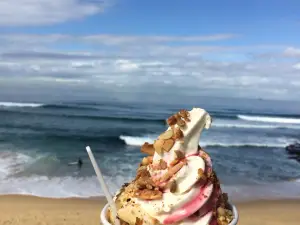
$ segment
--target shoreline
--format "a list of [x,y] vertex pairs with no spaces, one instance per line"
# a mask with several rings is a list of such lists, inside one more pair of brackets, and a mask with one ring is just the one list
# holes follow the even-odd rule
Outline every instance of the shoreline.
[[[20,225],[18,224],[27,225],[94,225],[99,224],[100,213],[106,202],[105,197],[79,198],[49,198],[26,195],[0,195],[0,225]],[[284,199],[280,200],[256,200],[244,202],[231,201],[237,207],[239,214],[239,225],[251,225],[255,224],[276,225],[283,225],[287,223],[290,225],[295,225],[299,223],[297,213],[300,206],[300,199]]]

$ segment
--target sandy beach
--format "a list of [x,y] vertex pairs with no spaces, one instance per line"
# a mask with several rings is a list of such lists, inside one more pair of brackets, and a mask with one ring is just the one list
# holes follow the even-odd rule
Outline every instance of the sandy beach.
[[[53,199],[28,196],[8,195],[0,197],[0,224],[3,225],[95,225],[99,224],[99,213],[106,202],[103,198],[95,199]],[[298,215],[300,207],[300,200],[278,200],[274,201],[259,201],[236,203],[240,214],[240,219],[239,224],[244,225],[282,225],[286,224],[293,225],[299,224]]]

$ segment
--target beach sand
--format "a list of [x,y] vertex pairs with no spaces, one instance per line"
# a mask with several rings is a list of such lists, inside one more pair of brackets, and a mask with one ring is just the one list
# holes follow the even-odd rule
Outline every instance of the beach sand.
[[[53,199],[28,196],[8,195],[4,196],[0,196],[0,224],[3,225],[99,225],[99,213],[106,202],[103,198],[95,199]],[[292,225],[299,225],[300,200],[278,200],[274,201],[255,201],[251,202],[235,203],[239,211],[240,215],[239,225],[283,225],[287,224]]]

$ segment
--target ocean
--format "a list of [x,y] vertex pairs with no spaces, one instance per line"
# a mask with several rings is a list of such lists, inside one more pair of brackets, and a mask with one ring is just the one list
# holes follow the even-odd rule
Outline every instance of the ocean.
[[[151,142],[166,129],[165,119],[180,109],[190,109],[194,106],[205,108],[211,115],[213,119],[212,128],[204,131],[201,137],[200,144],[211,156],[213,160],[213,165],[222,183],[223,189],[234,199],[243,200],[265,198],[291,198],[300,197],[300,163],[294,160],[289,159],[283,147],[300,139],[300,106],[292,103],[261,100],[249,100],[202,98],[195,104],[136,103],[127,103],[118,101],[106,102],[90,102],[28,103],[0,102],[0,194],[25,194],[56,198],[79,197],[93,197],[103,195],[85,149],[87,145],[91,147],[104,175],[111,192],[115,192],[122,184],[129,181],[134,177],[136,169],[143,155],[140,151],[140,146],[146,141]],[[79,157],[84,161],[81,170],[76,166],[71,166],[67,163],[77,161]]]

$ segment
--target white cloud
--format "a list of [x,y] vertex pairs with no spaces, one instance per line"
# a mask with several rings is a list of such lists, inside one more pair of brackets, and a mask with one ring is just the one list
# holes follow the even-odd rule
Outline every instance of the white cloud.
[[[16,87],[16,95],[27,89],[27,94],[32,90],[28,87],[44,87],[39,91],[43,93],[50,90],[55,90],[56,94],[66,94],[66,89],[76,87],[78,92],[90,93],[105,90],[116,95],[119,91],[136,93],[141,92],[154,93],[169,92],[190,95],[207,95],[255,97],[282,99],[299,98],[300,94],[300,81],[298,64],[295,64],[295,59],[286,54],[287,50],[284,46],[225,46],[216,44],[207,46],[200,43],[189,43],[196,37],[181,37],[181,43],[176,45],[169,44],[174,40],[179,40],[178,37],[161,38],[149,36],[144,39],[140,37],[131,39],[132,43],[128,41],[128,36],[114,36],[110,35],[108,39],[119,39],[118,44],[107,46],[106,40],[98,41],[92,50],[85,45],[89,40],[85,36],[77,37],[56,34],[56,35],[42,36],[12,35],[0,36],[0,45],[4,46],[0,50],[0,96],[7,88],[2,87]],[[268,53],[269,48],[277,57],[281,56],[283,60],[273,61],[258,60],[248,56],[255,52]],[[55,49],[55,44],[61,42],[72,43],[74,40],[85,51],[71,51]]]
[[286,56],[293,57],[300,57],[300,48],[288,47],[290,48],[288,48],[284,51],[284,55]]
[[116,68],[120,70],[120,72],[130,72],[135,71],[139,69],[139,65],[130,61],[131,60],[116,60],[115,63]]
[[105,8],[109,6],[109,2],[105,0],[84,1],[78,0],[2,0],[0,3],[0,26],[7,26],[40,25],[46,25],[58,23],[82,18],[86,16],[90,16],[99,13],[103,12]]
[[110,35],[106,35],[100,34],[102,35],[90,35],[83,37],[84,42],[85,41],[98,43],[102,43],[108,45],[119,45],[128,44],[145,43],[151,43],[156,42],[154,43],[173,42],[199,42],[216,41],[230,39],[235,37],[238,35],[230,34],[220,34],[201,36],[122,36]]
[[219,46],[201,46],[201,48],[198,46],[191,46],[190,43],[195,44],[206,42],[211,42],[235,38],[237,36],[233,34],[220,34],[201,36],[146,36],[124,35],[107,35],[105,34],[89,36],[91,35],[80,36],[64,35],[60,34],[40,35],[30,34],[32,35],[24,34],[0,34],[0,46],[3,47],[18,48],[23,47],[32,49],[32,47],[42,47],[45,45],[55,43],[65,43],[88,44],[104,45],[110,47],[120,47],[125,48],[129,45],[131,49],[135,46],[136,51],[140,51],[142,46],[142,49],[147,49],[151,51],[152,45],[157,45],[155,51],[152,53],[155,54],[164,51],[169,51],[173,49],[172,47],[165,45],[171,43],[175,42],[181,44],[190,44],[187,46],[181,46],[177,48],[180,52],[180,49],[196,50],[208,50],[208,51],[221,49]]
[[300,70],[300,63],[298,63],[294,65],[293,68],[298,69],[296,70]]

